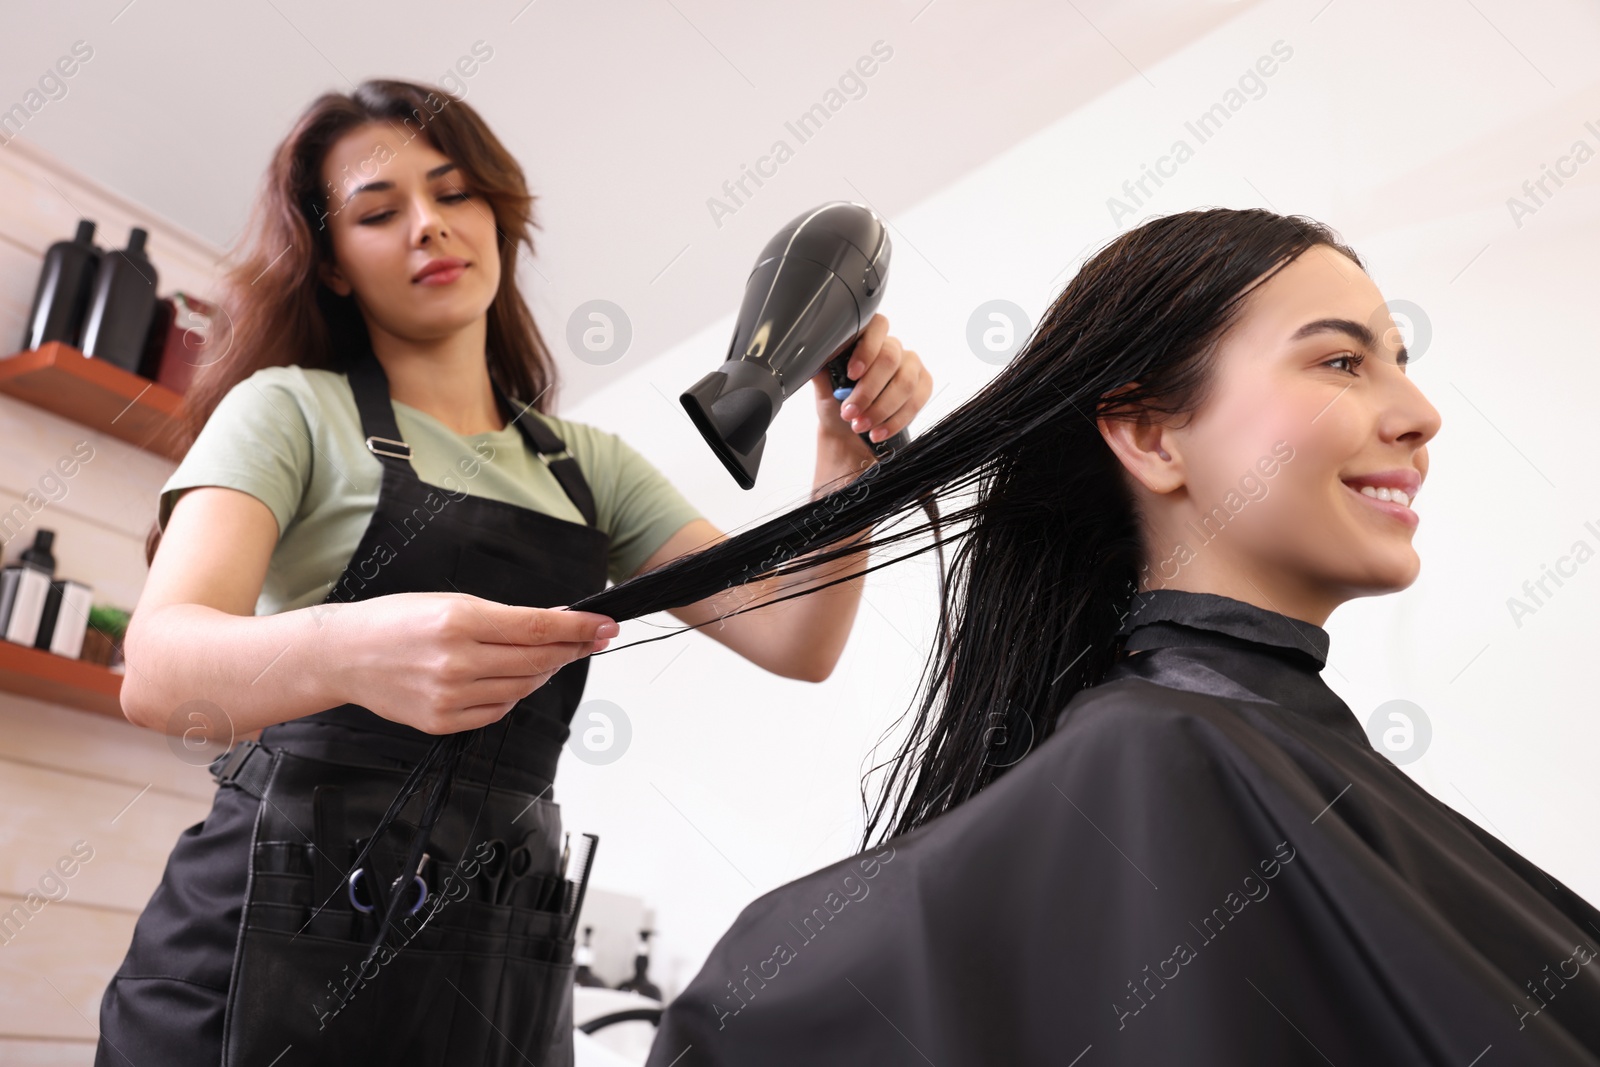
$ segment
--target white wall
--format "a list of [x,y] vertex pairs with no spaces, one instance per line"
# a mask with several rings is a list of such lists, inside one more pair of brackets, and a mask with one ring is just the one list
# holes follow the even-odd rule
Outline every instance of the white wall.
[[[1328,681],[1363,722],[1383,701],[1402,697],[1422,706],[1435,732],[1430,750],[1403,769],[1437,798],[1484,826],[1589,899],[1600,901],[1600,856],[1589,846],[1600,790],[1583,757],[1600,743],[1600,710],[1587,674],[1600,603],[1600,563],[1584,567],[1518,629],[1506,602],[1580,539],[1600,548],[1600,505],[1590,441],[1599,376],[1592,322],[1600,216],[1600,162],[1592,162],[1518,229],[1505,201],[1581,138],[1600,150],[1600,108],[1589,61],[1600,35],[1592,7],[1548,4],[1535,11],[1478,5],[1499,28],[1446,2],[1394,6],[1340,0],[1333,4],[1265,3],[891,220],[896,248],[884,314],[933,370],[941,390],[918,424],[925,426],[972,394],[995,372],[965,345],[966,317],[985,300],[1007,298],[1036,318],[1088,252],[1147,217],[1205,206],[1265,206],[1330,222],[1363,255],[1385,298],[1413,300],[1428,312],[1434,337],[1411,374],[1442,414],[1415,542],[1424,562],[1420,579],[1404,593],[1349,603],[1334,614]],[[594,768],[564,756],[560,787],[569,824],[601,832],[600,881],[645,896],[660,924],[658,981],[680,989],[742,906],[761,893],[854,851],[862,827],[857,785],[871,743],[911,703],[934,624],[934,576],[926,558],[871,575],[852,640],[835,675],[818,686],[768,676],[695,633],[625,651],[627,641],[660,632],[633,622],[593,666],[587,696],[616,702],[632,719],[632,748],[615,764]],[[814,455],[809,405],[797,400],[775,426],[757,489],[741,494],[676,409],[676,395],[723,358],[738,294],[728,293],[729,317],[566,413],[618,431],[649,453],[722,528],[731,530],[805,499]],[[1281,38],[1293,55],[1202,145],[1185,128]],[[1114,225],[1107,201],[1183,137],[1196,151],[1134,215]]]
[[[0,1063],[50,1065],[92,1063],[101,992],[126,951],[135,921],[159,878],[179,832],[206,816],[215,786],[204,768],[165,737],[116,719],[0,691],[0,914],[23,905],[26,924],[0,934]],[[3,561],[15,562],[40,528],[53,530],[57,575],[90,584],[96,602],[132,609],[144,580],[144,538],[154,518],[157,492],[174,463],[13,398],[0,394],[0,514],[5,515]],[[99,223],[95,239],[103,247],[124,248],[131,225],[146,228],[162,296],[178,289],[205,296],[219,250],[19,140],[0,150],[0,356],[20,348],[43,254],[51,243],[72,237],[80,214]],[[85,441],[93,450],[70,479],[54,478],[58,458],[72,455]],[[60,858],[89,856],[64,883],[41,883]],[[30,891],[50,900],[35,912],[27,904]]]

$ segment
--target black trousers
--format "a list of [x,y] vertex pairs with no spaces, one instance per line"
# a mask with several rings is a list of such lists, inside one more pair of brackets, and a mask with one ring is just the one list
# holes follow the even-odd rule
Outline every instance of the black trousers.
[[218,787],[209,815],[181,833],[168,861],[168,873],[181,872],[181,877],[164,876],[137,923],[131,947],[102,999],[96,1067],[214,1067],[221,1062],[224,1011],[249,874],[249,847],[260,801],[233,787]]

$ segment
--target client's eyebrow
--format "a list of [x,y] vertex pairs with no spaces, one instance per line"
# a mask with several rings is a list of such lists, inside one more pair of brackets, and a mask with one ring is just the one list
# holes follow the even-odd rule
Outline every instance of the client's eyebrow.
[[[1309,322],[1303,325],[1290,336],[1289,340],[1293,342],[1321,333],[1339,333],[1349,336],[1366,349],[1376,351],[1378,347],[1376,336],[1368,326],[1358,321],[1340,318],[1324,318]],[[1401,345],[1398,350],[1396,359],[1397,365],[1403,365],[1410,359],[1406,346]]]
[[[385,191],[394,188],[394,182],[387,180],[380,180],[372,182],[365,183],[352,190],[346,198],[348,200],[363,192]],[[457,165],[453,162],[448,162],[432,169],[425,174],[425,179],[430,181],[455,169]]]

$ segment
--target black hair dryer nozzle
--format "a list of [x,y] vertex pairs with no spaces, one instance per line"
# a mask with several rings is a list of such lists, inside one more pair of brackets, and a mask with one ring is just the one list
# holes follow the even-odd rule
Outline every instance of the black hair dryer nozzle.
[[[679,397],[691,420],[742,488],[753,488],[769,427],[782,404],[827,365],[836,396],[841,397],[853,383],[845,374],[849,353],[877,309],[886,283],[891,249],[887,227],[872,209],[842,200],[821,205],[792,220],[766,244],[749,276],[726,361]],[[909,433],[903,430],[882,442],[872,442],[867,434],[861,435],[880,456],[909,443]]]

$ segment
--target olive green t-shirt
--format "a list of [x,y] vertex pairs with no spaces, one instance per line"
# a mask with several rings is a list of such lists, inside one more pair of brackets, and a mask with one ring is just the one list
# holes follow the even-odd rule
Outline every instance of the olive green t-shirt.
[[[358,411],[345,373],[285,366],[261,368],[227,392],[159,494],[158,523],[164,529],[174,503],[185,489],[205,485],[230,487],[257,496],[273,513],[280,533],[255,610],[261,616],[322,602],[354,553],[376,506],[382,475],[381,461],[366,449]],[[523,416],[543,419],[569,448],[594,496],[597,528],[610,535],[607,571],[611,582],[625,581],[673,534],[701,514],[648,460],[614,433],[529,409]],[[400,434],[411,447],[412,466],[423,483],[534,509],[568,521],[584,523],[582,515],[512,422],[499,431],[460,435],[424,411],[391,400]]]

